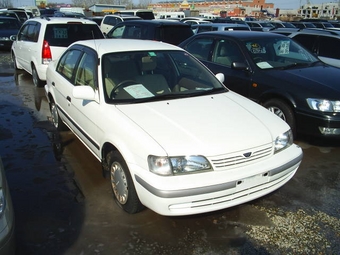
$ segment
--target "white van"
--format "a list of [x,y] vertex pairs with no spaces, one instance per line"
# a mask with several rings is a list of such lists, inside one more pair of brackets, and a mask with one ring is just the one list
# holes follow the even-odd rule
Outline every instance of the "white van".
[[61,7],[59,11],[62,12],[67,12],[80,13],[84,15],[85,15],[83,8],[79,7]]
[[160,13],[156,13],[155,18],[158,19],[167,19],[176,18],[181,19],[185,18],[185,13],[183,12],[158,12]]

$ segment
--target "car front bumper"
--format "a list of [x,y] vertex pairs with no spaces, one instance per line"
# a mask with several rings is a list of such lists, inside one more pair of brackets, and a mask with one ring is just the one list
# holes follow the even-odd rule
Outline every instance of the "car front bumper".
[[[134,175],[137,192],[141,201],[145,206],[162,215],[174,216],[204,213],[218,210],[238,205],[256,199],[274,191],[286,183],[293,177],[301,162],[303,155],[301,148],[296,145],[292,145],[284,151],[277,154],[264,161],[238,168],[234,171],[222,171],[218,173],[214,171],[206,174],[203,178],[211,178],[213,184],[207,186],[199,185],[196,180],[192,179],[193,175],[189,175],[174,182],[171,190],[166,188],[160,184],[151,183],[137,175]],[[162,177],[166,180],[167,178],[170,183],[172,177]],[[188,187],[185,188],[184,182],[188,181]],[[290,160],[282,160],[282,158],[287,158],[288,155]],[[197,183],[196,187],[192,186],[192,183]]]
[[332,115],[325,115],[319,114],[319,111],[314,113],[298,113],[296,118],[297,122],[297,129],[298,133],[315,136],[322,137],[336,137],[340,138],[340,115],[339,113]]

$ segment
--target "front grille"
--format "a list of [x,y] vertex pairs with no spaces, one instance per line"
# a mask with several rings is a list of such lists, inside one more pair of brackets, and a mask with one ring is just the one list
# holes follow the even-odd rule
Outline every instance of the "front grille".
[[254,163],[254,161],[258,161],[271,155],[272,153],[272,146],[271,144],[262,146],[243,151],[218,156],[209,158],[213,164],[214,168],[217,170],[227,170],[227,169],[245,165],[248,163]]

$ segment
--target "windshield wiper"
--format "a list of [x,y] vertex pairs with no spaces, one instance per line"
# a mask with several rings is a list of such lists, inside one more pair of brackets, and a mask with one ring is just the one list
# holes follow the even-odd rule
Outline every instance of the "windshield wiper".
[[299,67],[303,67],[310,66],[311,63],[294,63],[290,64],[286,66],[280,67],[285,70],[288,69]]

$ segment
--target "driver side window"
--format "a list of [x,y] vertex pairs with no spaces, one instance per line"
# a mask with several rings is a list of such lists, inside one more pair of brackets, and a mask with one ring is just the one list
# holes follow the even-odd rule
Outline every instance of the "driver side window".
[[90,86],[95,90],[97,86],[96,85],[95,73],[96,67],[96,62],[92,55],[88,54],[89,53],[84,53],[81,59],[76,72],[75,83],[75,85],[85,85]]

